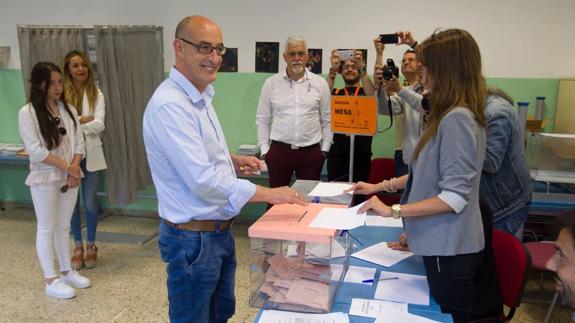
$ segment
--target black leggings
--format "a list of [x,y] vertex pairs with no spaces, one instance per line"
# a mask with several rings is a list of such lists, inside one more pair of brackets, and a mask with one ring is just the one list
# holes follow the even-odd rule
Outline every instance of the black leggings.
[[477,253],[451,256],[424,256],[423,259],[431,294],[441,307],[442,312],[451,314],[455,323],[467,323],[471,321],[473,302],[474,281],[482,259],[482,252]]

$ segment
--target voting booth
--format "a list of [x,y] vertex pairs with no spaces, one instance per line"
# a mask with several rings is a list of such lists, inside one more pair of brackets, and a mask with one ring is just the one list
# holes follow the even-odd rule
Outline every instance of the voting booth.
[[346,208],[345,205],[310,203],[306,207],[287,204],[273,206],[247,230],[251,245],[250,272],[251,285],[250,306],[268,309],[314,313],[328,313],[330,309],[336,292],[347,272],[351,243],[347,232],[333,229],[315,228],[308,226],[324,207]]

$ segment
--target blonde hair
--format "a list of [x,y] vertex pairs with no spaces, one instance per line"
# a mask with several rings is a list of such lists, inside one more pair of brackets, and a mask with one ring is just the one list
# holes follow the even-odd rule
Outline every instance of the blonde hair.
[[471,111],[477,123],[485,128],[484,108],[486,97],[486,86],[482,71],[481,57],[478,45],[468,32],[460,29],[450,29],[441,32],[437,32],[432,35],[416,48],[418,61],[427,69],[427,77],[431,79],[432,83],[429,100],[431,108],[428,117],[426,128],[419,141],[414,151],[413,158],[415,160],[425,145],[436,135],[442,118],[455,107],[466,107]]
[[[63,66],[63,77],[64,91],[68,102],[76,108],[78,115],[82,115],[84,90],[85,89],[88,99],[89,107],[89,111],[93,113],[98,94],[97,87],[95,83],[91,64],[88,58],[84,52],[77,50],[72,50],[66,54]],[[76,88],[72,78],[69,66],[71,59],[76,56],[78,56],[82,58],[86,64],[88,71],[88,75],[83,88]]]

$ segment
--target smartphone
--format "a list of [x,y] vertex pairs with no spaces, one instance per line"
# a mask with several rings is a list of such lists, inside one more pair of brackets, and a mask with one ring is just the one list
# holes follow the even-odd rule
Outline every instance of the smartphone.
[[339,56],[341,62],[348,60],[353,59],[353,49],[338,49],[340,50],[336,50]]
[[399,42],[399,38],[397,34],[380,34],[380,40],[382,44],[396,44]]

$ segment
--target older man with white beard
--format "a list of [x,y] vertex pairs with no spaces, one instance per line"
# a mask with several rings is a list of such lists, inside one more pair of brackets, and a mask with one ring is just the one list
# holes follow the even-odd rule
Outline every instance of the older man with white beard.
[[270,77],[265,81],[260,96],[256,117],[258,140],[262,155],[265,159],[269,173],[270,187],[279,187],[289,185],[294,172],[297,179],[319,180],[325,157],[331,146],[333,135],[331,129],[330,91],[327,82],[322,78],[305,69],[309,57],[305,40],[299,36],[290,36],[287,40],[283,56],[287,66],[286,70]]

